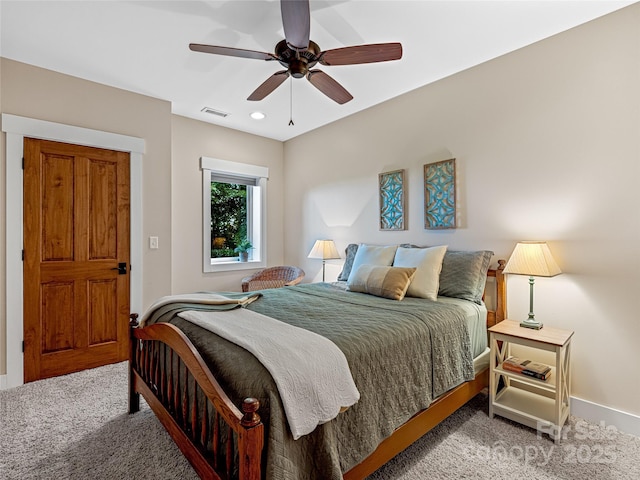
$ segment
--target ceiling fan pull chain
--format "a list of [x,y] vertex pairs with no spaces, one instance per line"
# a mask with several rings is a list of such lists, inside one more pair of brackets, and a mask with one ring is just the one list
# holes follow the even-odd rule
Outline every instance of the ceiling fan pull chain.
[[290,126],[294,126],[294,123],[292,117],[292,110],[293,96],[292,92],[293,84],[293,77],[290,77],[290,120],[288,124]]

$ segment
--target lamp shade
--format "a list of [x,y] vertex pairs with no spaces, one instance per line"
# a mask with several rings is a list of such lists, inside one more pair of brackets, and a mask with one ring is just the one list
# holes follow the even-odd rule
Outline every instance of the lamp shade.
[[331,259],[337,259],[341,258],[338,252],[333,240],[316,240],[316,241],[311,251],[308,256],[308,258],[314,258],[326,260]]
[[553,257],[546,242],[518,242],[507,263],[503,273],[515,274],[532,276],[551,277],[561,273],[560,269]]

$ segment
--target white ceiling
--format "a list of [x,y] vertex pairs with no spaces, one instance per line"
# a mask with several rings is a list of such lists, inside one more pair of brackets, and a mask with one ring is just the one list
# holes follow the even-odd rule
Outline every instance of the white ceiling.
[[[270,75],[283,68],[275,62],[217,56],[189,51],[188,43],[201,43],[270,52],[283,36],[279,0],[179,1],[58,1],[0,0],[0,54],[4,57],[112,86],[170,101],[173,113],[279,140],[286,140],[424,85],[560,32],[635,2],[631,1],[519,1],[445,1],[359,0],[345,1],[311,0],[311,38],[324,50],[360,44],[400,41],[405,53],[400,61],[350,66],[319,67],[338,81],[354,96],[354,100],[341,106],[324,96],[304,79],[290,79],[261,102],[248,102],[246,97]],[[203,106],[230,113],[225,119],[201,113]],[[264,112],[267,118],[258,122],[250,118],[250,113],[257,110]],[[289,127],[291,97],[294,125]]]

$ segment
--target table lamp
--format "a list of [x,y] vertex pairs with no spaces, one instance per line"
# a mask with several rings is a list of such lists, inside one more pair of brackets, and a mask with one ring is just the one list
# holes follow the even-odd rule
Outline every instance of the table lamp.
[[533,311],[534,276],[551,277],[560,274],[561,271],[553,257],[546,242],[518,242],[507,263],[503,273],[508,274],[529,275],[530,295],[530,305],[528,318],[520,323],[521,327],[536,329],[540,329],[544,326],[540,321],[536,320]]
[[338,252],[333,240],[323,240],[317,240],[307,258],[313,258],[322,259],[323,262],[322,267],[322,281],[325,282],[325,264],[326,260],[333,259],[337,259],[341,258]]

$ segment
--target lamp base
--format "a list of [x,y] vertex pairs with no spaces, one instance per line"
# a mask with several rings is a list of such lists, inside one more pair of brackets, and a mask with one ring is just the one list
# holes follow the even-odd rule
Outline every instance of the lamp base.
[[520,323],[520,327],[528,328],[532,329],[539,330],[543,328],[543,324],[537,320],[533,320],[527,319],[528,320],[524,320]]

